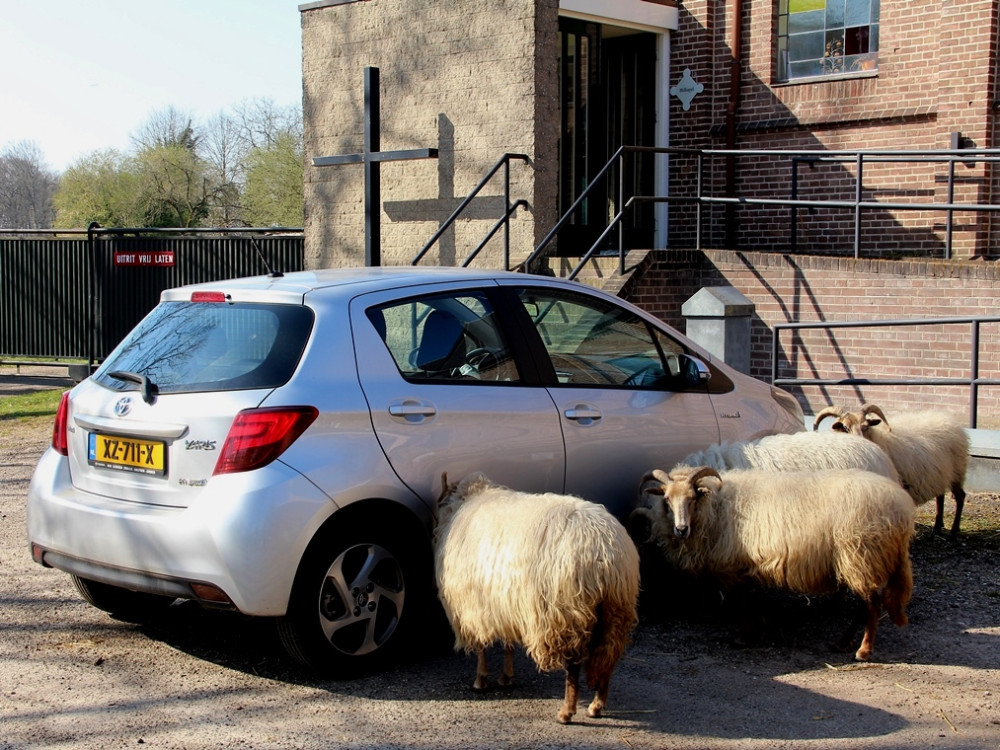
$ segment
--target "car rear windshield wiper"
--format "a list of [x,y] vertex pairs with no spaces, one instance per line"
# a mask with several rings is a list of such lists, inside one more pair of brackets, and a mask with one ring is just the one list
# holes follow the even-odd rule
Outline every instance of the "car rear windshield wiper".
[[143,374],[126,371],[117,370],[108,373],[110,377],[139,384],[142,398],[144,402],[151,405],[154,401],[159,391],[158,386],[156,385]]

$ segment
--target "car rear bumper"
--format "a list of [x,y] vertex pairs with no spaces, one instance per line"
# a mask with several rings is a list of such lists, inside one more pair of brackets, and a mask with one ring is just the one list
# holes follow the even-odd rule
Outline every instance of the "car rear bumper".
[[[79,576],[139,591],[195,599],[210,604],[231,606],[248,615],[275,616],[284,615],[297,567],[305,548],[318,527],[337,509],[332,501],[298,473],[278,461],[256,471],[213,477],[196,504],[186,508],[156,506],[119,500],[76,490],[71,483],[67,459],[49,448],[38,463],[28,491],[27,510],[28,539],[36,561]],[[225,594],[219,599],[211,592],[213,587]]]

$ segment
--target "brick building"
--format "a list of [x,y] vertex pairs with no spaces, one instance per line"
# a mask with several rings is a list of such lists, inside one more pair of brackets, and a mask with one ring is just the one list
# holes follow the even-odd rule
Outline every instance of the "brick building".
[[[382,263],[408,263],[456,206],[505,152],[524,154],[531,161],[511,163],[510,199],[528,201],[515,213],[509,237],[514,261],[527,256],[621,144],[692,149],[779,149],[826,154],[864,149],[940,151],[994,148],[997,101],[997,3],[986,0],[684,0],[322,0],[301,5],[304,80],[306,263],[309,267],[362,264],[365,244],[364,174],[360,165],[312,166],[314,157],[358,153],[364,144],[364,68],[380,69],[382,150],[438,148],[437,158],[382,163]],[[865,212],[865,253],[859,261],[847,256],[855,230],[853,213],[839,209],[799,210],[793,238],[787,206],[712,207],[703,226],[702,247],[725,248],[693,253],[695,224],[689,204],[646,204],[628,218],[627,246],[652,249],[621,293],[684,330],[678,304],[703,286],[734,285],[755,304],[752,374],[770,377],[771,331],[774,323],[983,315],[994,312],[1000,269],[982,260],[1000,257],[992,212],[955,211],[950,261],[944,261],[945,211],[881,208]],[[920,334],[919,342],[890,343],[878,337],[850,342],[844,332],[782,345],[783,377],[834,378],[906,371],[929,377],[968,377],[968,341],[952,327]],[[903,204],[955,203],[1000,204],[995,171],[985,159],[957,166],[951,189],[946,162],[926,161],[865,163],[861,186],[864,200]],[[646,154],[626,164],[580,206],[558,240],[558,252],[568,256],[590,245],[619,208],[618,183],[637,195],[692,196],[698,172],[691,156]],[[791,196],[790,159],[753,154],[707,160],[702,184],[711,195],[783,200]],[[467,214],[430,253],[426,263],[459,264],[504,212],[503,185],[493,181]],[[968,389],[864,388],[806,390],[798,395],[809,409],[837,400],[877,400],[889,409],[932,399],[961,411]],[[854,199],[858,167],[851,158],[801,162],[795,186],[801,199]],[[1000,393],[992,388],[980,398],[980,418],[1000,425]],[[500,236],[491,239],[477,265],[500,266]],[[1000,335],[995,324],[980,337],[981,351],[995,353]],[[981,362],[980,376],[996,377],[999,365],[992,356]]]
[[[686,112],[672,102],[670,144],[675,147],[814,150],[899,149],[944,150],[954,147],[994,148],[997,96],[997,3],[986,0],[950,2],[875,0],[684,0],[671,47],[673,79],[682,67],[689,67],[706,88]],[[864,199],[882,202],[943,203],[947,201],[946,163],[890,163],[864,166]],[[867,245],[894,254],[942,255],[944,212],[885,211],[866,218]],[[800,213],[799,250],[818,252],[842,248],[853,219],[849,212]],[[789,164],[773,165],[766,159],[740,159],[735,178],[740,193],[773,197],[789,196]],[[854,164],[826,164],[801,171],[799,197],[853,198]],[[995,228],[990,225],[991,214],[957,214],[953,257],[998,254]],[[1000,203],[990,165],[958,166],[953,203]],[[787,246],[787,209],[768,209],[740,217],[739,245],[753,247],[748,236]],[[703,244],[730,247],[717,233]],[[674,218],[674,230],[684,235],[685,223]],[[721,184],[727,179],[719,170],[712,177]]]
[[[511,237],[515,257],[526,256],[621,144],[696,149],[777,149],[810,151],[993,148],[996,116],[997,4],[986,0],[953,2],[852,0],[536,0],[323,0],[302,5],[307,250],[315,263],[358,262],[364,242],[363,170],[358,166],[312,167],[312,157],[360,152],[364,125],[363,72],[369,65],[380,70],[382,149],[437,148],[438,159],[383,164],[383,262],[407,262],[504,152],[526,154],[531,162],[511,165],[511,196],[529,205],[515,214]],[[943,211],[868,211],[864,221],[869,249],[882,255],[943,255]],[[790,248],[788,208],[744,206],[732,211],[717,206],[704,225],[703,247]],[[791,196],[790,159],[756,156],[709,159],[703,182],[714,195],[783,199]],[[862,183],[864,199],[878,202],[944,203],[949,196],[946,163],[866,163]],[[694,241],[693,209],[677,204],[643,204],[628,217],[627,245],[649,248],[690,248]],[[696,164],[688,157],[645,155],[625,163],[622,178],[631,194],[693,196]],[[853,237],[853,213],[840,209],[799,211],[795,247],[803,252],[842,252]],[[441,263],[459,262],[503,212],[500,183],[491,186],[431,256]],[[589,245],[617,209],[617,172],[613,168],[605,187],[590,196],[558,239],[564,253]],[[851,158],[802,166],[795,188],[802,199],[854,199],[856,168]],[[990,213],[958,212],[952,242],[954,258],[995,254]],[[980,161],[957,167],[953,203],[998,203],[991,165]]]

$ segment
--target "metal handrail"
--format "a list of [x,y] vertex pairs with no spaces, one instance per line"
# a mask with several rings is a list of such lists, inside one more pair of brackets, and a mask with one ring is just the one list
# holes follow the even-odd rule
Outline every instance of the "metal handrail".
[[[980,326],[985,323],[1000,323],[1000,316],[973,316],[965,317],[825,322],[774,323],[772,329],[771,364],[771,383],[777,386],[849,386],[854,385],[877,386],[968,386],[970,390],[969,415],[969,427],[977,428],[978,394],[980,386],[1000,386],[1000,379],[979,377],[980,349]],[[778,350],[781,332],[786,330],[888,327],[965,324],[971,324],[970,361],[970,374],[968,378],[833,378],[779,378]]]
[[[548,247],[584,201],[602,182],[614,165],[630,153],[651,153],[694,157],[697,161],[695,195],[639,196],[624,197],[624,184],[619,184],[618,204],[621,208],[569,276],[573,277],[593,255],[614,228],[619,228],[619,272],[624,273],[623,221],[629,211],[641,202],[658,202],[695,205],[695,249],[702,249],[703,207],[714,205],[735,206],[779,206],[790,208],[790,247],[795,250],[797,242],[797,209],[802,208],[848,209],[854,213],[854,258],[860,257],[863,215],[865,211],[880,210],[909,211],[945,211],[946,218],[945,258],[951,258],[953,218],[955,212],[1000,212],[1000,203],[954,203],[955,164],[1000,163],[1000,149],[886,150],[805,150],[760,149],[722,150],[632,146],[622,145],[609,159],[528,257],[523,267],[530,271],[538,259],[549,254]],[[790,198],[759,198],[743,196],[715,196],[705,194],[705,161],[714,157],[766,157],[791,158],[793,172]],[[946,203],[862,200],[865,163],[944,163],[948,165]],[[822,163],[852,163],[856,165],[853,198],[841,200],[808,200],[799,198],[797,166],[801,161],[812,165]]]
[[462,265],[467,266],[501,227],[505,226],[504,268],[509,270],[510,264],[509,219],[519,207],[528,207],[528,202],[522,198],[511,204],[510,193],[510,163],[514,158],[530,164],[531,160],[528,155],[519,153],[505,153],[472,190],[459,204],[411,261],[410,265],[417,265],[435,244],[452,225],[478,194],[489,182],[502,166],[504,170],[504,186],[505,214],[490,231],[487,236],[467,258]]
[[[630,153],[679,154],[699,156],[701,152],[691,149],[622,145],[590,180],[587,186],[527,258],[523,266],[524,270],[530,271],[536,261],[547,254],[546,249],[582,203],[607,175],[613,165]],[[630,209],[639,202],[671,202],[670,196],[632,196],[626,199],[624,195],[623,169],[619,169],[618,204],[621,208],[595,242],[583,255],[580,261],[568,274],[566,278],[573,279],[594,254],[605,238],[617,227],[619,231],[619,273],[624,273],[625,258],[624,235],[622,222]],[[700,199],[688,198],[683,200],[690,202]]]

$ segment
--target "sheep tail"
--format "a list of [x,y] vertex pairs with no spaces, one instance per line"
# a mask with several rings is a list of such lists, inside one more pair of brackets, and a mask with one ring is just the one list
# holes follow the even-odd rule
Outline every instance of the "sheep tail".
[[886,610],[894,624],[901,627],[907,624],[908,620],[906,612],[906,607],[910,600],[913,589],[912,567],[907,548],[900,548],[899,561],[894,571],[890,574],[883,593],[883,599]]

